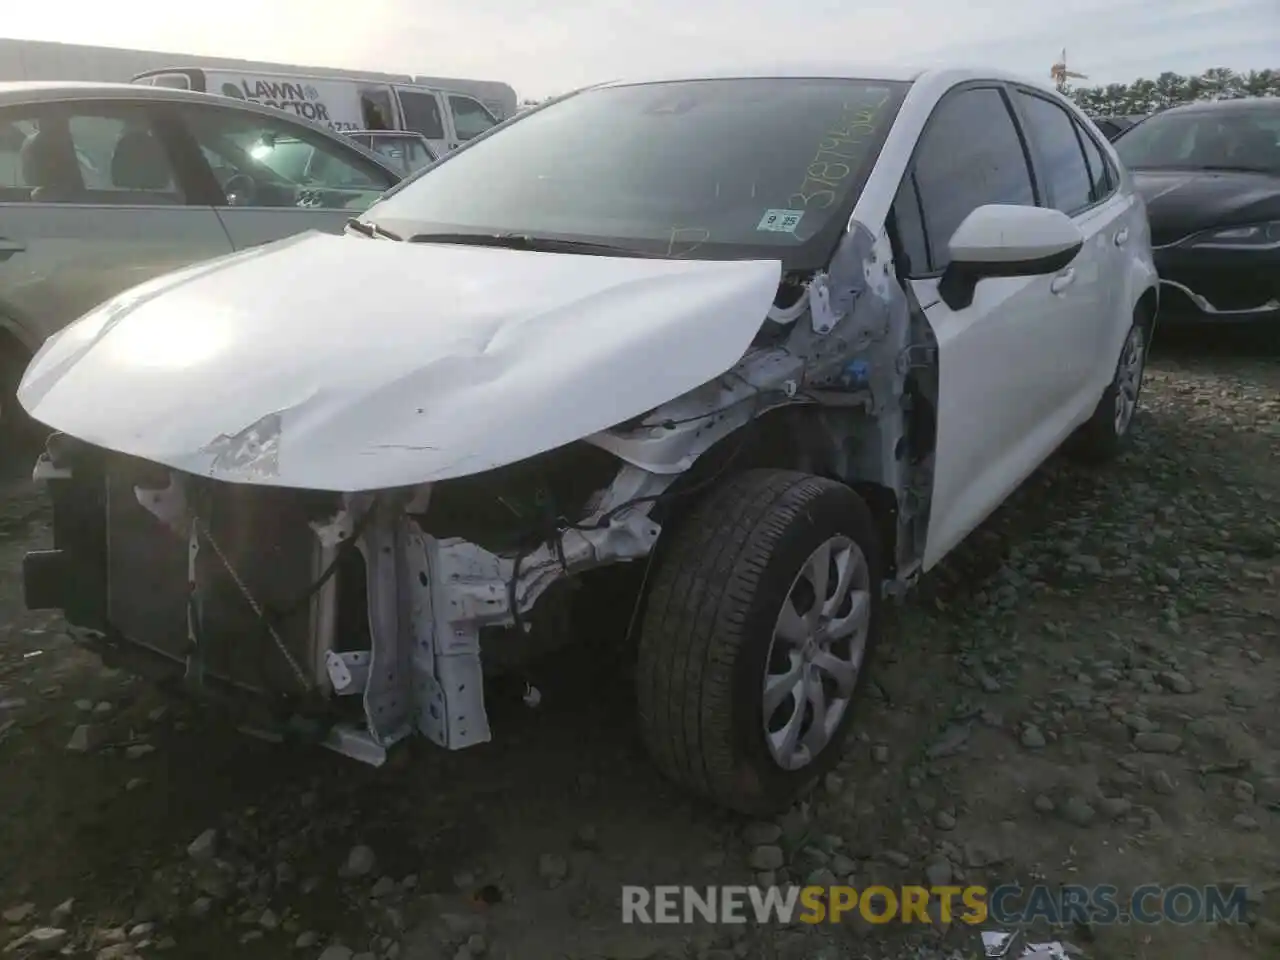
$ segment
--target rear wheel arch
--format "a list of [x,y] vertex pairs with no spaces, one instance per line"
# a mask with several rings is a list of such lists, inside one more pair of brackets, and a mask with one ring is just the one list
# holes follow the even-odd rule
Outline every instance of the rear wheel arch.
[[1158,289],[1156,285],[1151,285],[1145,289],[1136,302],[1134,309],[1134,320],[1142,325],[1150,336],[1154,331],[1158,310],[1159,300]]

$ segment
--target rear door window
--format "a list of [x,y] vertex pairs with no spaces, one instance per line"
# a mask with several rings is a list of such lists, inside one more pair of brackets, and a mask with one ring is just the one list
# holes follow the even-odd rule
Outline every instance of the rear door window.
[[1043,169],[1050,206],[1070,216],[1078,213],[1093,203],[1091,178],[1075,122],[1064,108],[1042,96],[1019,91],[1015,94],[1027,126],[1027,133]]
[[103,101],[76,104],[54,103],[14,108],[0,115],[0,198],[9,202],[70,203],[110,205],[183,205],[186,199],[167,148],[144,106]]
[[1109,197],[1116,185],[1111,176],[1110,166],[1107,162],[1101,149],[1092,136],[1084,126],[1073,120],[1076,131],[1084,150],[1090,177],[1092,203],[1097,203]]

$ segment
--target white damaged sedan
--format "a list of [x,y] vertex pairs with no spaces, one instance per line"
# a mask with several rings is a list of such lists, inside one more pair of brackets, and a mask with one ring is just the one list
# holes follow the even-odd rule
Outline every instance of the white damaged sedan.
[[17,396],[31,417],[55,431],[35,470],[53,499],[55,546],[25,558],[27,606],[62,610],[76,632],[112,661],[185,679],[186,685],[373,764],[413,733],[453,750],[488,741],[485,675],[569,638],[572,605],[626,582],[640,726],[658,766],[697,794],[744,813],[776,811],[839,758],[879,629],[881,603],[938,562],[1061,445],[1097,461],[1119,450],[1132,424],[1158,305],[1146,211],[1105,137],[1056,92],[994,72],[811,67],[599,85],[550,102],[475,140],[387,194],[341,236],[306,234],[167,274],[108,301],[47,342],[28,369]]

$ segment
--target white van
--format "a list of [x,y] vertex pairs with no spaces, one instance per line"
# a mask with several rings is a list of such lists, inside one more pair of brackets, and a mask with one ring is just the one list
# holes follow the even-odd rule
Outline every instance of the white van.
[[500,122],[478,98],[462,92],[394,82],[296,74],[248,72],[222,69],[166,68],[143,72],[132,79],[134,83],[218,94],[282,109],[341,133],[357,130],[381,129],[406,130],[422,134],[438,157]]

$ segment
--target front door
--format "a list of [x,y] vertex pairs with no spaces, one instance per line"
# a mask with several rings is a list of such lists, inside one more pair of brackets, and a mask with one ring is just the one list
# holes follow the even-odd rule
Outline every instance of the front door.
[[901,267],[934,332],[939,348],[939,403],[934,488],[924,562],[926,570],[978,525],[1044,458],[1044,425],[1062,396],[1066,377],[1055,369],[1056,359],[1045,335],[1070,320],[1063,300],[1049,291],[1054,280],[1048,276],[984,279],[977,286],[971,306],[953,311],[937,295],[938,278],[949,262],[949,240],[962,221],[977,207],[993,203],[1036,205],[1037,196],[1030,169],[1005,92],[1000,86],[969,86],[952,91],[939,103],[926,126],[895,203],[894,217],[904,255]]
[[12,106],[0,110],[0,314],[22,326],[28,342],[39,343],[107,298],[162,273],[232,251],[228,237],[212,207],[193,202],[170,146],[148,107],[137,103],[86,100],[76,103],[46,103]]
[[194,144],[193,153],[207,164],[211,187],[216,193],[213,207],[237,251],[313,229],[339,233],[347,220],[363,212],[400,178],[365,157],[344,140],[319,134],[282,116],[210,104],[172,104],[172,109]]

